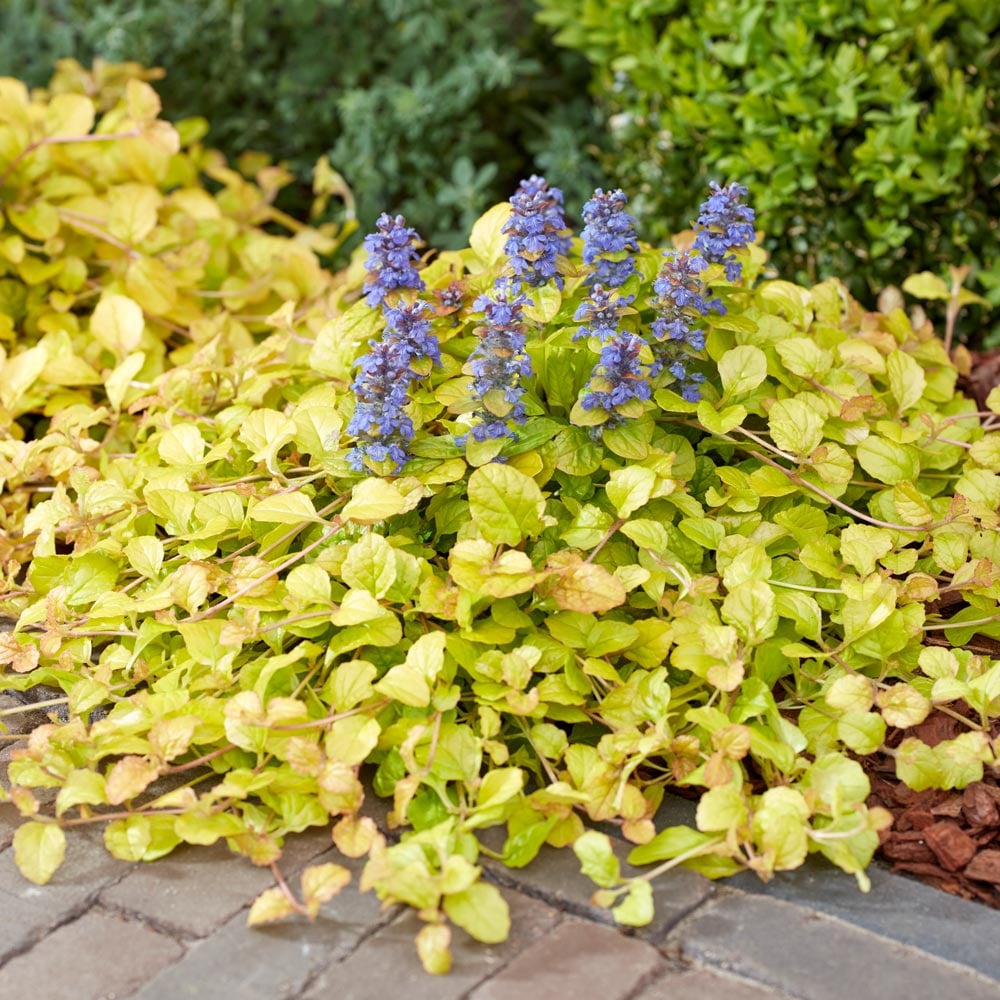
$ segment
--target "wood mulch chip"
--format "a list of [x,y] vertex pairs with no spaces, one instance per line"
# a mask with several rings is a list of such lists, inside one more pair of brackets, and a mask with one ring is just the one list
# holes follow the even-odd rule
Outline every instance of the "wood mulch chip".
[[[893,871],[907,873],[947,892],[1000,909],[1000,780],[987,771],[982,781],[973,782],[962,790],[912,790],[897,779],[892,759],[884,754],[861,759],[870,777],[872,790],[867,804],[887,808],[893,814],[894,824],[880,834],[879,856],[890,864]],[[913,735],[931,746],[969,730],[959,719],[935,711],[920,725],[897,736]]]

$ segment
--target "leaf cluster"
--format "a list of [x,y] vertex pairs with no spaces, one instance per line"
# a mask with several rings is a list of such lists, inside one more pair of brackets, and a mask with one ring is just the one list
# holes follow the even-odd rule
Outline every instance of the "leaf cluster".
[[608,117],[611,143],[604,156],[605,170],[634,195],[633,208],[658,240],[689,223],[690,190],[703,188],[718,169],[755,191],[755,206],[781,274],[806,282],[838,275],[862,298],[919,270],[941,272],[950,263],[974,265],[992,303],[1000,302],[1000,245],[990,210],[1000,143],[994,110],[999,87],[1000,9],[969,0],[930,3],[835,0],[819,4],[741,0],[736,2],[636,4],[628,0],[541,0],[540,20],[557,30],[556,42],[587,55],[594,69],[593,93]]
[[[339,237],[276,216],[268,196],[279,174],[248,181],[158,119],[154,91],[127,78],[109,109],[70,87],[49,99],[2,80],[0,285],[8,307],[0,341],[1,611],[17,621],[0,639],[5,688],[57,687],[64,708],[12,754],[10,798],[24,818],[14,846],[25,876],[43,883],[59,868],[67,829],[99,822],[112,855],[151,861],[184,844],[225,843],[258,865],[274,865],[289,834],[333,823],[333,841],[347,857],[367,856],[361,886],[418,909],[426,924],[417,946],[428,970],[446,971],[451,925],[489,942],[506,936],[510,916],[499,892],[481,880],[483,854],[525,866],[545,844],[576,849],[620,921],[639,925],[650,917],[649,879],[623,879],[600,835],[585,834],[585,821],[614,823],[633,845],[634,863],[684,864],[715,877],[750,868],[765,879],[819,852],[861,882],[888,815],[866,805],[870,784],[857,758],[888,751],[912,787],[963,787],[997,762],[988,727],[1000,710],[1000,670],[976,637],[1000,635],[1000,440],[995,393],[985,414],[955,390],[956,370],[928,321],[862,309],[836,279],[809,288],[759,277],[766,255],[744,250],[742,284],[727,283],[719,265],[704,273],[728,311],[709,315],[702,401],[694,405],[662,386],[618,424],[577,406],[600,345],[573,340],[587,273],[575,240],[563,287],[530,290],[526,422],[515,440],[475,441],[466,364],[481,325],[472,303],[506,270],[503,202],[474,225],[468,249],[442,253],[422,267],[442,364],[425,373],[411,403],[415,455],[399,476],[360,476],[348,465],[351,368],[385,320],[362,301],[362,262],[333,277],[318,267],[313,249]],[[301,903],[286,885],[262,896],[250,914],[253,923],[316,910],[345,883],[343,868],[323,865],[303,875]],[[930,748],[911,731],[933,708],[962,702],[973,710],[968,733]],[[628,325],[645,329],[660,250],[644,246],[624,292],[637,294]],[[699,790],[696,826],[657,830],[655,815],[667,787]],[[400,839],[390,846],[364,813],[363,766]],[[261,225],[292,224],[292,236],[271,235]],[[458,309],[436,293],[460,290]]]

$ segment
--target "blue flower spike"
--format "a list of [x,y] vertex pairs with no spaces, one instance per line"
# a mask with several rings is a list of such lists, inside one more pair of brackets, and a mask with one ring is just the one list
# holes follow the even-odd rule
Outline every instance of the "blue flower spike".
[[738,281],[742,273],[742,265],[731,251],[745,248],[753,243],[756,236],[754,227],[755,211],[740,200],[748,196],[748,188],[734,182],[723,187],[712,181],[710,195],[700,207],[700,213],[694,227],[696,234],[694,249],[710,263],[720,263],[724,264],[727,281]]
[[598,188],[583,209],[583,262],[592,269],[586,280],[588,285],[600,285],[606,288],[618,288],[637,270],[633,256],[638,250],[638,243],[635,230],[636,220],[624,210],[628,199],[620,189],[606,193]]
[[479,296],[474,303],[473,310],[484,313],[485,322],[477,331],[481,339],[469,359],[468,369],[473,376],[472,395],[480,405],[478,412],[480,420],[471,430],[472,437],[479,442],[500,438],[517,438],[511,423],[523,425],[526,415],[522,397],[525,391],[521,381],[531,374],[531,362],[525,350],[525,328],[521,312],[528,301],[517,282],[508,278],[499,278],[491,293]]
[[563,195],[560,189],[549,186],[545,178],[533,176],[522,181],[517,192],[510,199],[512,214],[502,228],[502,232],[508,236],[504,249],[516,280],[532,287],[540,287],[552,280],[561,291],[565,282],[560,272],[560,259],[568,253],[571,244],[563,211]]
[[386,308],[396,296],[390,294],[400,289],[424,290],[425,285],[414,264],[420,259],[416,248],[421,242],[417,232],[407,225],[403,215],[393,217],[384,212],[376,221],[376,231],[365,237],[364,246],[367,256],[365,267],[370,273],[366,281],[366,301],[369,306]]

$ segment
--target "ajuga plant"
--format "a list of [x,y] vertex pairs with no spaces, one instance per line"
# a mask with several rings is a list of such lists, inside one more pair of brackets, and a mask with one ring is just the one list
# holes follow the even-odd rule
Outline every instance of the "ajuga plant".
[[[990,729],[1000,712],[1000,663],[990,657],[1000,633],[1000,391],[982,410],[955,390],[957,370],[929,321],[898,307],[868,312],[834,279],[811,288],[766,279],[742,189],[711,189],[693,227],[664,248],[642,244],[624,213],[624,195],[596,196],[578,241],[552,187],[536,177],[476,222],[466,249],[422,256],[406,221],[387,217],[347,271],[329,277],[313,265],[307,228],[284,240],[254,227],[268,200],[206,157],[223,190],[201,187],[197,162],[157,120],[147,87],[134,83],[92,129],[92,99],[79,94],[46,100],[0,83],[1,269],[6,314],[0,358],[1,611],[17,624],[0,638],[3,687],[55,686],[51,719],[11,751],[9,797],[24,818],[13,839],[20,871],[38,883],[57,878],[68,834],[97,823],[113,856],[151,862],[182,844],[224,842],[255,864],[280,868],[287,837],[325,825],[342,854],[365,859],[360,887],[420,911],[419,955],[430,972],[446,972],[455,928],[490,943],[506,936],[510,917],[501,890],[481,878],[484,864],[527,865],[540,850],[572,847],[618,921],[637,926],[652,919],[652,877],[681,864],[714,878],[750,869],[766,880],[818,853],[868,887],[864,872],[890,816],[869,802],[871,761],[915,789],[964,787],[997,763]],[[249,912],[253,925],[297,912],[310,916],[351,877],[345,866],[326,862],[263,893]],[[934,706],[962,715],[964,732],[930,747],[917,728]],[[665,821],[660,806],[672,787],[699,799],[690,827]],[[608,830],[649,870],[623,877]],[[381,826],[369,806],[385,797]]]

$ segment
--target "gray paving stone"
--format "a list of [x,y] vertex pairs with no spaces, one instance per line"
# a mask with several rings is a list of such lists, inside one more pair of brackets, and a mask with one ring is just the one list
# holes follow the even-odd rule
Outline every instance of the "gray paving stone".
[[170,855],[153,863],[141,865],[119,882],[101,893],[100,900],[102,904],[143,915],[160,926],[185,935],[202,937],[212,932],[234,914],[250,904],[259,893],[275,883],[269,868],[254,867],[248,860],[233,854],[222,842],[210,847],[180,847]]
[[512,925],[510,936],[503,944],[489,946],[476,942],[459,929],[453,929],[452,952],[452,971],[446,976],[431,976],[423,972],[413,941],[423,924],[412,910],[407,910],[367,940],[345,960],[330,966],[319,976],[301,1000],[384,1000],[397,994],[404,983],[406,1000],[456,1000],[553,928],[562,915],[557,910],[517,892],[503,891],[511,910]]
[[35,942],[47,932],[86,910],[102,889],[128,873],[130,866],[109,856],[97,831],[81,832],[77,830],[69,837],[65,861],[46,886],[36,886],[25,879],[16,868],[13,848],[6,848],[0,856],[0,963]]
[[13,805],[9,803],[0,803],[0,852],[10,846],[15,831],[23,820]]
[[846,997],[885,1000],[936,1000],[950,996],[971,1000],[999,1000],[1000,985],[958,966],[831,918],[780,901],[728,891],[697,910],[668,936],[667,947],[680,948],[685,957],[704,965],[717,967],[761,984],[809,1000],[842,1000]]
[[680,971],[671,971],[660,977],[635,996],[634,1000],[722,1000],[790,1000],[788,994],[716,971],[704,968],[693,968]]
[[[581,872],[579,862],[571,848],[555,849],[545,846],[534,861],[523,869],[511,869],[483,857],[480,861],[492,880],[538,897],[569,912],[597,922],[613,925],[615,921],[610,910],[595,906],[589,901],[598,887]],[[693,871],[677,868],[653,880],[655,915],[652,924],[638,931],[639,936],[657,944],[678,921],[713,895],[716,890],[711,882]],[[612,837],[612,843],[620,862],[622,874],[628,876],[640,874],[641,870],[628,865],[625,859],[634,846]]]
[[879,865],[873,865],[868,872],[873,887],[868,894],[860,892],[854,878],[813,856],[798,870],[778,874],[771,882],[763,883],[752,873],[743,873],[726,881],[727,886],[809,907],[950,961],[965,965],[993,979],[1000,980],[1000,949],[983,947],[983,942],[1000,940],[1000,912],[984,905],[959,898],[912,879],[891,873]]
[[183,954],[183,946],[137,921],[126,921],[106,913],[91,911],[76,920],[57,929],[26,953],[11,960],[0,975],[0,1000],[23,1000],[32,996],[51,1000],[95,1000],[99,998],[127,996]]
[[[106,906],[141,915],[161,927],[184,936],[204,937],[220,926],[235,913],[250,905],[260,892],[274,885],[274,878],[269,868],[255,867],[248,859],[234,854],[223,842],[209,847],[192,847],[184,844],[168,856],[153,863],[140,865],[123,879],[103,892],[99,900]],[[311,830],[287,839],[279,866],[284,877],[291,878],[308,862],[330,848],[330,831]]]
[[470,993],[470,1000],[563,1000],[625,1000],[645,981],[657,975],[668,975],[669,967],[651,944],[624,935],[606,926],[568,917],[552,931],[529,947],[498,973]]
[[211,936],[193,943],[180,961],[164,971],[135,994],[136,1000],[218,1000],[223,997],[239,1000],[288,1000],[299,995],[314,975],[323,967],[354,950],[362,940],[387,919],[373,893],[360,894],[356,888],[358,863],[344,863],[356,873],[354,881],[323,907],[316,921],[292,920],[252,929],[246,926],[246,911],[239,911]]

